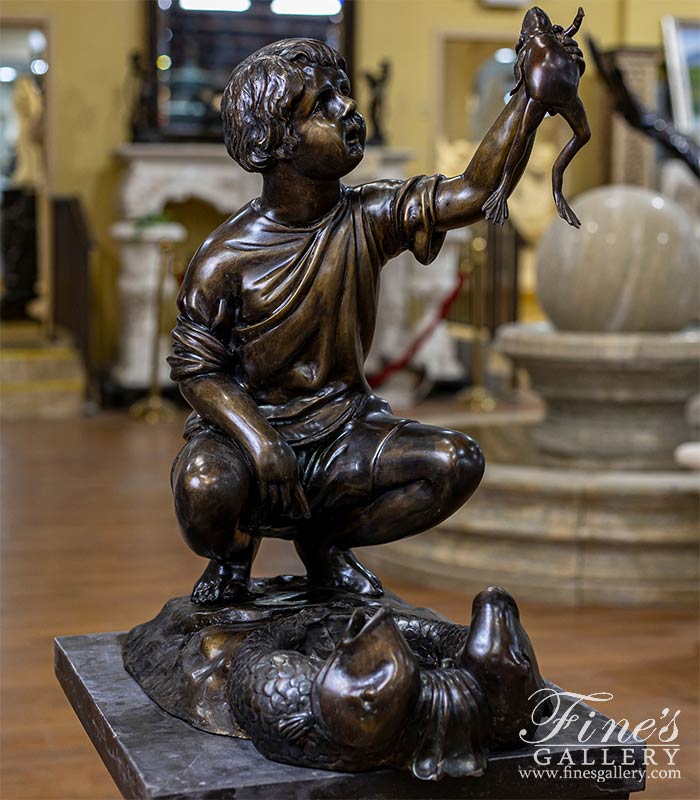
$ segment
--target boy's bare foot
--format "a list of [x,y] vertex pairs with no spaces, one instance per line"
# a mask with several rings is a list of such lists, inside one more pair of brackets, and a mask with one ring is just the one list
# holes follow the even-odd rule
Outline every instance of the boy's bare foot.
[[211,560],[194,587],[190,600],[197,605],[211,605],[240,600],[248,596],[247,580],[248,576],[248,569],[244,569],[240,565]]
[[351,592],[372,597],[382,596],[384,592],[380,581],[371,571],[362,565],[350,549],[341,549],[333,546],[326,552],[322,554],[317,552],[309,553],[297,543],[297,550],[307,569],[307,575],[309,582],[317,586]]

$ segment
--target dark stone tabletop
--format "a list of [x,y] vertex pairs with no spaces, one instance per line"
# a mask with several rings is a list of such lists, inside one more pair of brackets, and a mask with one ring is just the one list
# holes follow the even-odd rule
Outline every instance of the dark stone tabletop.
[[[446,779],[438,783],[419,781],[408,773],[386,770],[347,774],[289,766],[269,761],[259,754],[250,742],[200,731],[168,714],[148,698],[123,667],[122,646],[126,634],[106,633],[58,638],[55,643],[55,672],[68,698],[122,794],[127,798],[213,800],[260,798],[270,800],[300,798],[501,798],[560,798],[623,798],[644,788],[643,745],[638,739],[622,747],[613,735],[605,745],[597,734],[583,746],[577,742],[576,733],[592,709],[583,706],[578,721],[546,743],[551,753],[561,752],[566,746],[576,766],[585,758],[589,765],[580,771],[590,773],[592,769],[605,770],[607,777],[601,783],[593,777],[569,778],[553,756],[549,771],[524,776],[519,770],[537,768],[531,747],[490,757],[487,772],[480,778]],[[595,712],[596,730],[601,732],[607,718]]]

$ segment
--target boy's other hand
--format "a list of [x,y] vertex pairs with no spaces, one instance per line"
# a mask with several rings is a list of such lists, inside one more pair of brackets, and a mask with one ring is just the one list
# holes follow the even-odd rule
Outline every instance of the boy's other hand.
[[268,441],[261,445],[256,452],[251,453],[256,473],[261,503],[267,506],[273,514],[294,518],[309,517],[310,513],[307,499],[299,481],[299,471],[297,458],[290,446],[280,438],[274,441]]

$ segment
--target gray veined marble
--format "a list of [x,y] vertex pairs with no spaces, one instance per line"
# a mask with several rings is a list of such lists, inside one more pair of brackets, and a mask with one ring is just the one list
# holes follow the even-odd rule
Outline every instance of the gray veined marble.
[[[619,800],[644,789],[643,742],[634,738],[624,748],[617,743],[604,747],[598,734],[584,746],[576,743],[576,733],[592,709],[582,706],[578,721],[547,743],[555,755],[568,745],[575,764],[585,757],[588,762],[613,772],[602,785],[591,778],[569,779],[556,764],[550,776],[538,780],[523,778],[519,770],[535,766],[531,747],[490,757],[486,774],[480,778],[445,779],[437,783],[416,780],[406,773],[386,769],[350,774],[302,768],[271,762],[258,753],[250,742],[202,732],[164,712],[147,697],[122,666],[121,644],[125,634],[104,633],[84,636],[61,637],[55,640],[55,671],[65,693],[123,796],[140,800],[280,800],[323,798],[363,798],[370,800],[448,798],[519,798],[561,800],[578,798]],[[601,732],[608,719],[595,711],[596,729]],[[628,765],[623,767],[623,750],[627,750]],[[620,732],[616,728],[611,740]]]
[[614,469],[665,469],[674,467],[674,449],[691,437],[684,410],[687,402],[700,388],[700,332],[656,333],[611,333],[558,331],[547,323],[517,323],[501,327],[496,342],[497,349],[527,371],[533,387],[546,402],[545,418],[535,433],[535,441],[541,453],[570,466],[599,466]]

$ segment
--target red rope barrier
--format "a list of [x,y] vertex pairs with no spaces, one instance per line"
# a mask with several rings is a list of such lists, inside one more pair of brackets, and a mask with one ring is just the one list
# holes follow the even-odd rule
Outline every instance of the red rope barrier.
[[441,321],[445,319],[461,290],[464,282],[464,275],[459,273],[454,287],[442,302],[435,315],[425,327],[413,340],[402,356],[391,362],[378,373],[368,377],[368,382],[371,388],[378,388],[393,375],[408,365]]

